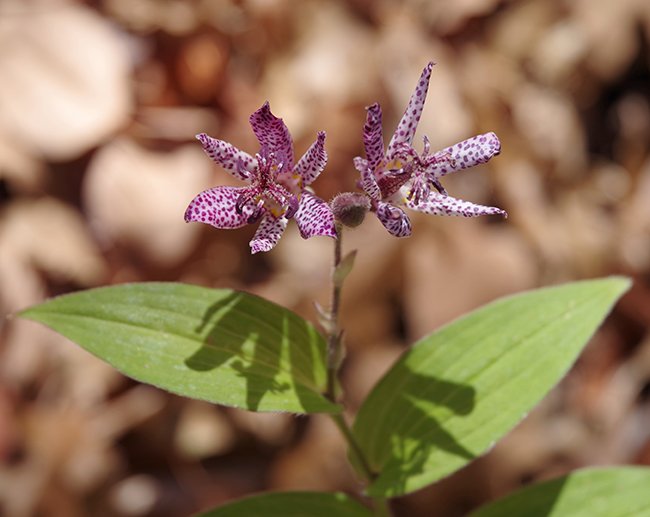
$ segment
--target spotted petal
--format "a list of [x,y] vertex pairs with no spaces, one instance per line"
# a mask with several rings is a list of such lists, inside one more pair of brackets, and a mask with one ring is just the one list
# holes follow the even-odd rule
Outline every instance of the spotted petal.
[[324,147],[325,137],[325,132],[320,131],[316,140],[309,148],[296,165],[295,170],[302,177],[303,185],[308,186],[318,177],[325,167],[327,162],[327,154]]
[[332,211],[328,204],[308,191],[304,190],[301,197],[298,211],[294,217],[299,228],[302,237],[305,239],[315,236],[327,236],[336,238],[336,232],[334,218]]
[[373,199],[378,200],[382,197],[380,188],[377,183],[372,172],[369,167],[368,162],[366,159],[359,157],[355,157],[353,161],[355,168],[361,173],[361,180],[360,185],[364,192]]
[[382,122],[382,113],[380,105],[377,102],[367,108],[367,115],[366,122],[363,129],[363,140],[369,169],[374,173],[379,165],[385,160],[385,155],[383,139]]
[[406,109],[388,146],[387,157],[389,161],[393,159],[398,149],[402,144],[406,144],[410,145],[416,131],[418,123],[420,119],[427,93],[431,74],[434,63],[430,61],[422,72],[417,86],[410,99]]
[[294,165],[293,160],[293,141],[288,129],[281,118],[277,118],[271,113],[269,104],[267,100],[263,106],[251,115],[249,121],[255,134],[263,149],[276,155],[276,163],[282,163],[285,170],[292,170]]
[[380,200],[377,204],[376,214],[378,218],[383,225],[393,236],[400,237],[407,237],[411,235],[412,230],[410,221],[406,213],[400,208]]
[[184,216],[185,222],[199,222],[211,225],[220,229],[232,229],[244,226],[253,212],[253,208],[249,206],[243,206],[242,213],[238,213],[235,208],[236,202],[240,195],[245,189],[245,187],[239,187],[221,186],[206,190],[197,195],[191,202],[187,208]]
[[257,165],[257,160],[247,153],[238,149],[227,142],[213,138],[204,133],[202,133],[195,136],[201,143],[204,150],[208,155],[213,160],[236,178],[250,183]]
[[481,205],[458,199],[435,192],[431,192],[428,198],[418,204],[412,201],[406,201],[406,205],[410,208],[431,215],[475,217],[486,215],[501,215],[506,218],[508,213],[500,208]]
[[500,141],[494,132],[484,134],[475,136],[436,153],[437,163],[428,169],[428,173],[433,175],[434,178],[439,178],[447,174],[484,163],[500,153],[501,148]]
[[262,219],[260,224],[253,238],[248,245],[250,245],[252,254],[269,251],[274,248],[277,243],[280,239],[289,221],[284,217],[277,218],[268,212]]

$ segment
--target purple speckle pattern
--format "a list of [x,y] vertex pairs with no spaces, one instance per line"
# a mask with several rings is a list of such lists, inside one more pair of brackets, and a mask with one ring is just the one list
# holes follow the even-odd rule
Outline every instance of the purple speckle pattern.
[[396,237],[407,237],[411,235],[412,231],[411,224],[408,216],[402,209],[391,204],[382,201],[376,202],[376,213],[378,218],[382,224],[388,231],[392,235]]
[[245,187],[216,187],[202,192],[192,200],[185,213],[185,222],[199,222],[219,228],[238,228],[247,224],[260,224],[250,245],[252,253],[271,250],[277,243],[291,218],[296,218],[302,237],[307,238],[318,234],[337,238],[333,215],[330,206],[305,188],[318,177],[327,163],[327,154],[324,147],[325,133],[319,132],[316,140],[294,167],[292,139],[283,121],[273,115],[267,102],[250,117],[250,122],[261,146],[260,152],[254,158],[231,145],[202,133],[196,136],[209,156],[237,178],[247,183]]
[[368,162],[366,159],[359,157],[355,157],[353,162],[356,169],[360,172],[361,178],[359,185],[370,198],[374,200],[380,200],[382,196],[380,188],[373,173],[369,167]]
[[269,213],[263,217],[257,230],[253,238],[249,243],[252,254],[269,251],[274,248],[280,239],[289,221],[284,217],[277,218]]
[[388,160],[392,160],[401,144],[411,144],[419,122],[428,90],[430,78],[434,64],[433,62],[429,62],[422,72],[416,88],[411,97],[404,113],[388,146],[387,155]]
[[227,142],[213,138],[204,133],[202,133],[195,136],[201,143],[205,152],[213,160],[236,178],[249,183],[257,166],[257,161],[252,156],[245,152],[238,149]]
[[375,103],[367,108],[366,122],[363,129],[363,139],[367,160],[367,167],[373,174],[385,159],[385,154],[383,141],[382,122],[382,112],[379,104]]
[[371,209],[390,233],[398,237],[405,237],[411,235],[411,225],[406,213],[396,205],[401,205],[427,214],[472,217],[484,215],[499,215],[507,217],[507,213],[499,208],[480,205],[454,198],[448,195],[440,180],[444,175],[484,163],[500,153],[500,141],[493,132],[476,136],[431,154],[428,138],[424,137],[422,154],[413,149],[412,143],[422,112],[434,63],[430,61],[423,70],[415,90],[411,96],[406,110],[386,150],[383,146],[381,122],[381,107],[376,103],[367,108],[366,122],[363,129],[363,136],[366,158],[358,157],[354,158],[354,165],[361,177],[358,185],[371,200]]
[[327,236],[335,238],[337,237],[335,226],[334,216],[331,209],[328,204],[308,191],[304,189],[298,210],[294,217],[299,228],[302,237],[305,239],[315,236]]
[[318,177],[325,167],[327,162],[327,154],[324,147],[325,139],[325,132],[319,132],[316,140],[298,162],[295,167],[295,171],[302,177],[303,186],[308,186]]
[[435,192],[431,192],[428,199],[422,201],[418,204],[407,201],[405,205],[414,210],[433,215],[450,216],[475,217],[487,215],[499,215],[507,217],[507,213],[503,210],[496,207],[485,206],[458,199]]
[[247,220],[251,215],[253,211],[251,207],[244,206],[242,212],[238,213],[235,209],[235,205],[244,188],[225,186],[221,186],[206,190],[197,195],[191,202],[187,208],[184,216],[185,222],[199,222],[211,225],[220,229],[232,229],[239,228],[247,224]]
[[249,121],[254,132],[262,148],[274,153],[277,163],[282,165],[284,171],[292,169],[294,164],[293,155],[293,141],[288,129],[281,118],[275,117],[271,112],[268,100],[263,106],[251,115]]
[[439,178],[447,174],[485,163],[500,153],[501,145],[499,140],[495,133],[491,132],[484,134],[475,136],[438,152],[434,155],[437,159],[437,163],[432,166],[429,173],[437,178]]

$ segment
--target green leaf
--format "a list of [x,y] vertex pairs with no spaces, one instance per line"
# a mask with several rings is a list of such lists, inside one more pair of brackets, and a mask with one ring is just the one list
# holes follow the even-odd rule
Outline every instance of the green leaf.
[[293,492],[285,493],[270,493],[251,496],[200,514],[200,517],[333,517],[368,517],[372,515],[369,510],[348,496],[342,493]]
[[455,471],[485,452],[525,416],[566,373],[583,347],[600,324],[616,300],[630,285],[629,279],[609,278],[536,290],[496,301],[452,323],[420,341],[402,357],[377,385],[361,407],[353,428],[355,437],[378,476],[368,489],[368,493],[375,496],[391,497],[415,491]]
[[471,517],[496,517],[522,515],[529,517],[561,517],[565,516],[578,517],[628,517],[650,515],[650,468],[633,467],[584,469],[563,477],[528,487],[484,507],[473,513]]
[[250,294],[224,289],[210,289],[177,283],[140,283],[98,288],[59,297],[23,311],[20,315],[47,325],[131,377],[181,395],[254,411],[285,411],[298,413],[337,412],[341,409],[322,395],[326,385],[325,341],[313,326],[289,310]]

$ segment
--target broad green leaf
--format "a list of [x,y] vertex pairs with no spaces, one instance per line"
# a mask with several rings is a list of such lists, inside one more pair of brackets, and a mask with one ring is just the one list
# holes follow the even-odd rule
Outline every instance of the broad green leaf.
[[334,517],[368,517],[373,514],[365,507],[348,496],[342,493],[296,492],[289,492],[285,493],[270,493],[251,496],[200,514],[200,517]]
[[388,497],[408,493],[423,487],[455,471],[485,452],[525,416],[566,373],[583,347],[600,324],[616,300],[631,284],[625,278],[608,278],[536,290],[496,301],[452,323],[420,341],[402,357],[377,385],[361,407],[353,428],[355,436],[373,468],[379,475],[368,489],[368,494]]
[[21,316],[47,325],[131,377],[181,395],[254,411],[284,411],[302,413],[340,411],[338,407],[323,396],[326,384],[325,341],[313,326],[289,310],[250,294],[224,289],[211,289],[176,283],[140,283],[99,288],[58,297],[22,312]]
[[584,469],[563,477],[528,487],[484,507],[473,513],[471,517],[495,517],[523,515],[530,517],[633,517],[650,515],[650,468],[636,467],[613,468]]

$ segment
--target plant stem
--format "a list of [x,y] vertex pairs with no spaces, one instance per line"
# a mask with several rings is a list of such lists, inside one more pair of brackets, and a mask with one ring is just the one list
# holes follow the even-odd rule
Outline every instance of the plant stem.
[[373,481],[376,476],[372,471],[367,461],[363,452],[358,444],[342,414],[330,414],[331,417],[344,437],[349,447],[351,456],[354,460],[361,473],[367,482]]
[[[335,402],[337,397],[336,390],[337,376],[341,357],[342,335],[339,322],[342,282],[335,279],[337,269],[341,263],[342,257],[342,237],[343,229],[341,225],[337,223],[336,228],[337,237],[334,248],[334,260],[332,272],[332,289],[328,319],[327,354],[327,386],[326,397]],[[342,414],[329,414],[347,442],[350,456],[358,471],[367,483],[371,483],[376,478],[363,451],[357,442],[350,428]],[[375,508],[375,515],[382,517],[390,517],[392,514],[385,498],[372,498]]]
[[[358,469],[359,473],[363,476],[368,483],[372,482],[376,477],[369,465],[362,450],[358,444],[351,430],[342,414],[329,414],[348,444],[350,455]],[[375,515],[382,517],[390,517],[392,514],[385,498],[371,497],[375,507]]]
[[[339,316],[341,292],[342,287],[339,282],[332,281],[332,290],[329,313],[329,323],[330,325],[327,346],[327,397],[334,401],[336,398],[336,381],[340,359],[341,333],[338,320]],[[341,225],[337,224],[336,229],[337,236],[334,247],[334,262],[332,272],[332,278],[341,261],[342,251],[342,238],[343,230]]]

